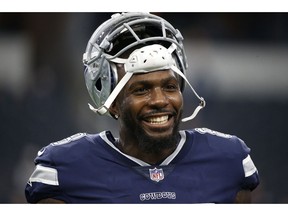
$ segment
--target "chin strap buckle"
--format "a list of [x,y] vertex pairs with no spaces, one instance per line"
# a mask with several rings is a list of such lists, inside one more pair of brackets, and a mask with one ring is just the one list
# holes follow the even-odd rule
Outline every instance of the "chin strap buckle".
[[107,107],[103,105],[98,108],[99,109],[94,108],[91,104],[88,103],[88,105],[90,109],[91,110],[96,113],[101,115],[105,114],[108,110],[108,108]]
[[187,117],[182,119],[182,122],[186,122],[193,119],[194,118],[195,118],[198,113],[201,109],[205,107],[206,103],[203,97],[200,97],[202,98],[198,98],[200,99],[200,103],[199,104],[192,114],[191,116]]

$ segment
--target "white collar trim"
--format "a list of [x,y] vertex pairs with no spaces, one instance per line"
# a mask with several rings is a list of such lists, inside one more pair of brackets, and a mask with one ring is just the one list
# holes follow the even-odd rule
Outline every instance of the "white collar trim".
[[[124,156],[133,161],[141,166],[151,166],[151,165],[139,159],[132,156],[126,154],[122,152],[107,138],[106,133],[105,131],[104,131],[100,133],[100,137],[112,148]],[[172,160],[176,157],[184,145],[184,144],[186,140],[186,135],[185,131],[179,131],[181,138],[177,147],[174,152],[165,159],[160,165],[161,166],[169,165]]]

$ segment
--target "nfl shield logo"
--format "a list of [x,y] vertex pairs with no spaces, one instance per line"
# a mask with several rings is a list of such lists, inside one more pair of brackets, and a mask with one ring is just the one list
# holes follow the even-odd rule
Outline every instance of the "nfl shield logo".
[[164,179],[164,173],[162,169],[163,168],[157,169],[156,167],[153,169],[149,169],[150,175],[150,179],[154,181],[158,182]]

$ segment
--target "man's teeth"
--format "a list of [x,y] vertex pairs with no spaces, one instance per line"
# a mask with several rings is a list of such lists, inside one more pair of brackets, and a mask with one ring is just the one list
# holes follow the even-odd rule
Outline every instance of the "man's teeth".
[[149,118],[149,122],[152,124],[162,124],[167,122],[168,120],[168,115],[165,116],[157,117],[155,117]]

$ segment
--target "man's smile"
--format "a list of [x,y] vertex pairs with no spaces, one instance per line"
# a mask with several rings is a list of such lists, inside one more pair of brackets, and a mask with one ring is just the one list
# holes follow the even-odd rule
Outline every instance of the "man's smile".
[[167,115],[162,115],[164,116],[153,117],[147,118],[147,122],[148,120],[150,124],[165,124],[168,120],[169,116]]
[[175,114],[169,113],[160,113],[158,114],[148,115],[142,118],[142,122],[143,126],[147,130],[151,132],[153,131],[155,132],[159,132],[170,131],[170,129],[173,129],[174,125],[174,118]]

